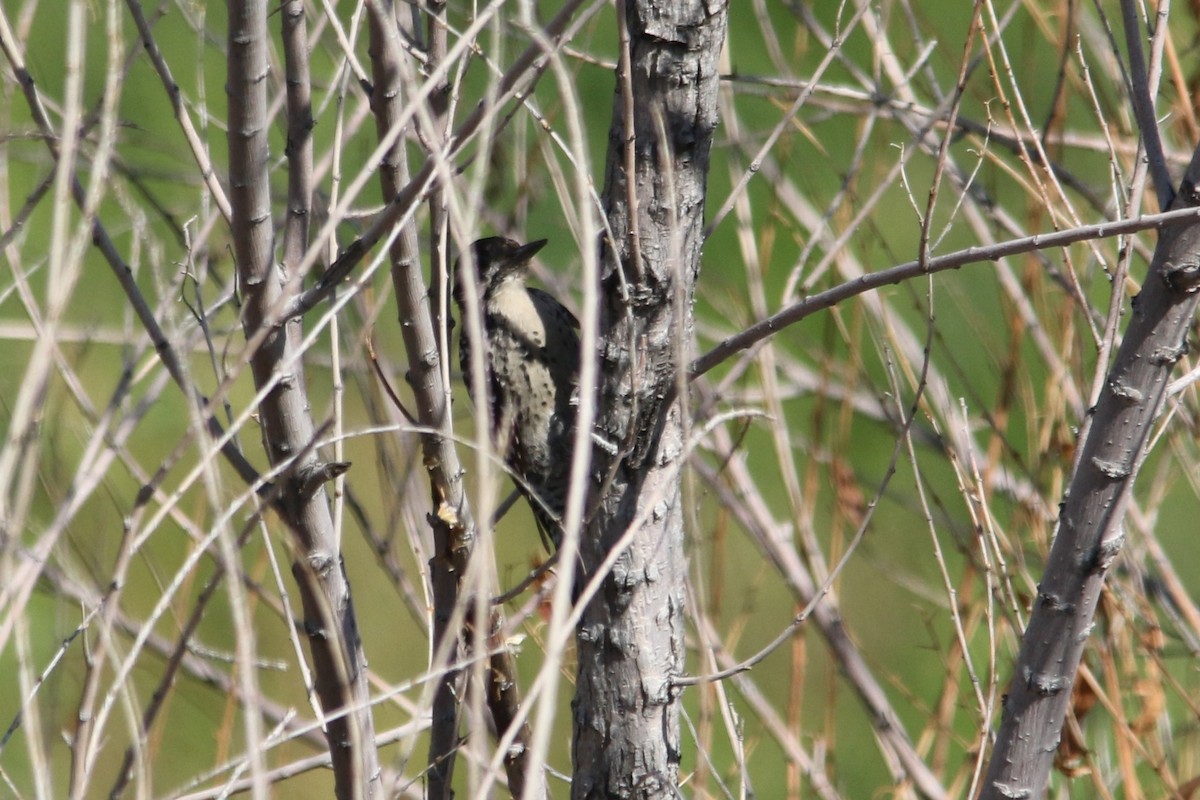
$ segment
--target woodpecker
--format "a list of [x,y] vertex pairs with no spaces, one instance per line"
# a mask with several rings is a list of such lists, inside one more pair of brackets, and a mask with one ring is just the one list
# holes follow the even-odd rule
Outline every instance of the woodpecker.
[[[575,316],[549,293],[526,285],[531,259],[547,242],[543,239],[523,245],[503,237],[489,237],[474,242],[469,259],[474,265],[483,341],[482,354],[488,395],[493,446],[517,479],[517,486],[530,504],[544,541],[557,549],[562,537],[562,519],[568,487],[577,407],[580,351],[579,323]],[[454,296],[462,318],[460,338],[460,365],[468,393],[474,402],[481,402],[473,378],[472,353],[475,347],[473,326],[465,307],[467,258],[456,263]]]

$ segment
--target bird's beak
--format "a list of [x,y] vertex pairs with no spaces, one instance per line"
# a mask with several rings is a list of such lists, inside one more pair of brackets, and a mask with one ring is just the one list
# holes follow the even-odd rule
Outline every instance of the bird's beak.
[[520,247],[511,255],[514,262],[524,262],[530,259],[546,245],[549,240],[544,239],[531,242]]

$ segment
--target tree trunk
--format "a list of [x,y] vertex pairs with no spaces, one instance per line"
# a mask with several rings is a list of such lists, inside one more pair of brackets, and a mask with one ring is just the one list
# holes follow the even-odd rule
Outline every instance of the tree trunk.
[[574,798],[670,796],[677,784],[680,756],[678,694],[672,679],[684,670],[684,583],[686,572],[680,487],[687,419],[682,389],[693,325],[692,303],[703,238],[703,215],[710,148],[716,123],[719,55],[725,35],[727,10],[725,2],[630,0],[619,7],[622,51],[614,101],[604,196],[612,237],[601,245],[603,302],[599,429],[612,450],[596,449],[592,475],[599,490],[581,547],[582,560],[589,575],[611,554],[617,556],[599,591],[587,607],[578,629],[579,677],[574,708]]

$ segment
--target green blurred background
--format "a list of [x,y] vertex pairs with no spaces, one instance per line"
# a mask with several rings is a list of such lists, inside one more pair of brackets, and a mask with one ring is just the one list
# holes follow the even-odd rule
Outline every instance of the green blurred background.
[[[936,276],[878,292],[885,314],[854,300],[788,329],[772,340],[777,364],[796,365],[907,414],[920,365],[894,349],[894,328],[929,337],[930,359],[952,398],[961,398],[986,465],[956,465],[941,445],[948,419],[923,399],[915,419],[919,474],[898,442],[895,426],[822,392],[791,392],[771,420],[732,426],[742,457],[775,518],[811,528],[827,559],[836,560],[872,499],[877,504],[866,534],[835,585],[847,628],[888,692],[910,734],[940,753],[945,776],[969,772],[983,722],[968,690],[939,711],[949,674],[962,681],[944,582],[932,553],[935,538],[971,629],[969,648],[986,681],[990,642],[976,614],[985,604],[975,530],[955,469],[1007,470],[1054,508],[1067,478],[1077,417],[1058,389],[1068,380],[1088,394],[1098,357],[1088,317],[1107,309],[1118,245],[1111,241],[1010,260],[1033,313],[1071,372],[1051,372],[990,264]],[[820,84],[860,89],[865,75],[878,81],[876,104],[822,90],[786,123],[768,156],[835,234],[850,233],[838,252],[782,199],[781,184],[761,175],[749,181],[744,206],[717,225],[706,247],[697,300],[698,352],[756,319],[756,281],[771,313],[780,307],[794,270],[807,278],[826,256],[880,269],[915,258],[935,160],[891,107],[905,95],[882,75],[879,40],[851,25]],[[115,51],[106,6],[90,4],[82,73],[85,108],[99,102],[111,61],[132,60],[120,86],[116,156],[99,214],[169,333],[192,343],[191,378],[207,393],[217,386],[213,354],[186,334],[194,307],[226,297],[234,267],[227,232],[214,213],[161,84],[120,7]],[[57,350],[88,400],[57,370],[39,412],[35,485],[23,527],[4,531],[8,570],[35,544],[67,501],[97,421],[128,369],[135,381],[118,414],[153,399],[124,449],[147,473],[173,459],[164,488],[172,492],[198,458],[188,402],[173,384],[155,394],[156,363],[106,262],[87,247],[62,320]],[[386,273],[381,269],[332,331],[325,327],[305,367],[315,417],[332,414],[334,341],[343,369],[348,484],[374,535],[416,587],[425,576],[395,494],[412,491],[416,507],[428,500],[413,436],[365,432],[381,420],[379,389],[365,359],[362,333],[373,313],[375,349],[402,377],[405,360]],[[838,4],[738,3],[731,8],[725,105],[711,168],[709,214],[715,213],[798,94],[790,82],[811,76],[830,52],[807,22],[809,13],[829,31],[848,21]],[[1095,24],[1095,11],[1035,2],[1012,12],[1001,33],[1014,71],[997,79],[974,39],[961,116],[1007,125],[1000,86],[1019,93],[1036,126],[1099,138],[1098,106],[1128,141],[1124,92],[1102,76],[1096,98],[1052,79],[1065,59],[1076,77],[1075,28]],[[892,796],[894,788],[861,705],[841,680],[820,636],[808,627],[751,672],[758,689],[805,746],[820,751],[831,779],[847,798]],[[784,581],[702,480],[692,475],[685,485],[694,594],[731,652],[743,658],[769,643],[799,610]],[[486,172],[478,231],[547,239],[544,282],[579,302],[578,244],[553,176],[574,169],[527,114],[518,113],[488,158],[463,159],[466,181]],[[1168,761],[1182,778],[1197,766],[1194,718],[1185,699],[1196,687],[1194,651],[1146,599],[1153,569],[1124,573],[1088,664],[1103,673],[1114,651],[1129,683],[1145,673],[1172,687],[1160,720],[1174,731]],[[719,697],[710,686],[687,691],[684,773],[716,772],[736,797],[742,782],[759,797],[811,796],[758,711],[732,682]],[[421,703],[428,648],[425,626],[382,571],[377,550],[348,515],[343,544],[370,667],[407,704]],[[242,749],[234,699],[192,678],[181,678],[151,736],[151,796],[168,796]],[[168,3],[153,29],[223,182],[225,176],[224,4]],[[533,97],[552,129],[565,137],[566,92],[580,100],[593,182],[602,182],[616,54],[613,10],[605,7],[573,41],[564,63],[569,82],[548,73]],[[935,108],[953,86],[971,24],[970,3],[919,9],[885,2],[873,17],[896,61],[912,67],[910,91]],[[1152,454],[1138,495],[1151,519],[1131,534],[1133,554],[1146,523],[1175,563],[1188,563],[1197,503],[1193,399],[1184,395],[1178,424]],[[144,477],[118,462],[66,527],[49,560],[56,572],[103,592]],[[11,641],[1,657],[0,725],[16,719],[23,698],[17,663],[45,669],[89,608],[44,579],[21,611],[29,653]],[[1018,155],[960,130],[950,145],[952,164],[978,166],[972,190],[1032,232],[1062,226],[1035,191]],[[339,146],[343,177],[365,168],[376,142],[371,120],[343,136],[336,117],[364,103],[361,89],[343,77],[334,37],[324,25],[313,49],[317,157]],[[73,730],[94,630],[68,645],[36,694],[53,797],[66,791],[70,757],[63,733]],[[0,104],[6,223],[55,169],[9,70]],[[196,543],[179,519],[168,516],[152,531],[131,565],[119,602],[124,616],[144,621]],[[38,85],[60,115],[69,37],[56,3],[3,3]],[[986,499],[1020,597],[1027,600],[1052,529],[1029,505],[998,490]],[[263,692],[306,717],[311,714],[284,619],[257,598],[253,610]],[[4,429],[34,354],[31,316],[6,275],[0,288],[0,429]],[[45,200],[33,209],[3,256],[39,303],[48,298],[55,205]],[[512,586],[542,554],[527,509],[518,504],[495,531],[499,583]],[[1103,198],[1110,195],[1110,155],[1097,147],[1059,145],[1052,156]],[[235,645],[226,593],[218,592],[194,640],[223,672]],[[36,797],[29,740],[20,732],[0,751],[1,795]],[[934,253],[978,245],[980,232],[960,220],[958,189],[947,179],[931,227],[951,226]],[[201,558],[154,629],[172,642],[213,566]],[[217,361],[235,364],[242,344],[236,308],[226,301],[208,319]],[[157,684],[162,658],[140,654],[118,714],[135,716]],[[505,13],[478,42],[490,59],[506,65],[529,40]],[[108,788],[129,740],[125,716],[113,726],[92,784],[97,795]],[[719,408],[761,407],[761,360],[726,387]],[[427,742],[416,736],[383,748],[384,762],[412,780],[420,774]],[[542,669],[540,616],[527,619],[519,659],[524,686]],[[195,483],[179,499],[177,511],[203,531],[220,507]],[[241,552],[247,578],[273,592],[266,547],[257,533]],[[1179,12],[1171,19],[1181,75],[1195,69],[1194,20]],[[563,684],[552,766],[569,774],[570,681]],[[328,797],[329,773],[313,770],[281,785],[280,797]],[[478,57],[464,70],[459,117],[473,108],[491,76]],[[1001,620],[995,677],[1002,692],[1014,646],[1011,610],[993,609]],[[738,713],[747,769],[738,770],[719,702]],[[1168,643],[1152,657],[1121,649],[1162,624]],[[382,702],[375,722],[380,732],[411,721],[404,703]],[[282,121],[272,141],[279,213],[286,184]],[[248,375],[240,375],[227,397],[236,414],[254,397]],[[1058,777],[1057,792],[1090,797],[1091,777]],[[238,437],[251,462],[264,466],[254,421]],[[1092,717],[1090,748],[1108,754],[1115,735]],[[472,437],[470,404],[457,388],[455,418],[463,437]],[[290,742],[270,751],[273,764],[312,753],[309,746]],[[373,183],[353,205],[367,215],[380,205]],[[686,796],[724,796],[711,778],[700,788],[685,782]],[[1189,148],[1183,122],[1164,128],[1170,145]],[[835,269],[804,285],[813,293],[843,280]],[[1087,310],[1062,287],[1061,274],[1075,276]],[[695,457],[717,466],[730,455],[701,446]],[[803,493],[804,509],[794,508],[784,487],[794,478]],[[233,473],[222,471],[225,501],[242,492]],[[91,133],[79,169],[86,184],[96,135]],[[337,229],[343,246],[362,228],[354,219]],[[288,583],[286,548],[273,524],[274,545]],[[778,450],[778,430],[785,430],[796,472]],[[66,212],[72,235],[86,240],[74,207]],[[1143,762],[1137,769],[1151,787],[1161,774]],[[1144,249],[1131,260],[1134,281],[1144,273]],[[465,8],[450,15],[457,31],[469,23]],[[109,657],[127,652],[127,635],[110,645]],[[1136,717],[1143,705],[1130,694],[1125,713]],[[1084,37],[1085,62],[1103,59]],[[1193,596],[1200,580],[1181,570]],[[733,363],[709,377],[718,385]],[[906,153],[902,180],[892,170]],[[693,650],[688,669],[704,669]]]

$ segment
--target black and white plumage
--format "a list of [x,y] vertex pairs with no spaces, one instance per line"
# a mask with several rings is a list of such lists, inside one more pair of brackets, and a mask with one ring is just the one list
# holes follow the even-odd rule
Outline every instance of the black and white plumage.
[[[542,533],[556,548],[561,540],[561,522],[568,488],[576,415],[580,353],[579,322],[572,313],[547,292],[526,286],[531,258],[547,243],[544,239],[523,245],[501,236],[476,240],[470,258],[474,265],[484,345],[482,349],[493,445],[517,479],[517,486],[529,502]],[[462,258],[456,266],[455,298],[461,314],[460,365],[470,397],[480,402],[473,378],[472,354],[475,344],[469,316],[463,306],[466,301]]]

